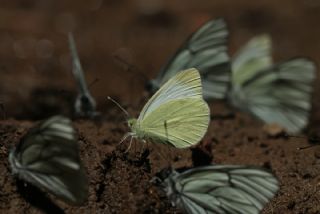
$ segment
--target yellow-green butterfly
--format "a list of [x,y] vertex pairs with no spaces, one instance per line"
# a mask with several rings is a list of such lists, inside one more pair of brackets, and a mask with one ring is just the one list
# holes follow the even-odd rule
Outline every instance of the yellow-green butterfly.
[[185,148],[197,144],[203,137],[207,130],[210,118],[210,114],[208,104],[203,100],[202,93],[202,86],[199,72],[193,68],[178,73],[164,84],[151,98],[144,107],[139,115],[138,119],[129,119],[128,124],[132,131],[125,135],[122,141],[131,136],[130,145],[133,138],[136,138],[145,141],[149,140],[153,142],[171,145],[177,148]]
[[77,141],[75,137],[75,131],[69,119],[61,116],[54,116],[33,127],[23,138],[16,148],[11,151],[9,157],[9,161],[13,174],[26,181],[42,189],[45,189],[66,202],[79,205],[87,200],[88,194],[88,188],[87,179],[79,157]]

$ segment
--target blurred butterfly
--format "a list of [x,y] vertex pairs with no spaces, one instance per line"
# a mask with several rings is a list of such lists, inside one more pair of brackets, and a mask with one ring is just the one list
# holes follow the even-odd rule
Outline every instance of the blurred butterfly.
[[207,22],[194,33],[189,38],[177,51],[164,67],[161,70],[157,77],[149,82],[147,85],[147,90],[153,93],[159,89],[164,83],[179,72],[186,69],[193,68],[198,69],[202,78],[203,90],[203,95],[206,100],[213,99],[220,99],[225,98],[228,88],[230,80],[230,62],[226,45],[228,33],[224,19],[217,19],[215,20],[211,20]]
[[152,179],[153,182],[161,186],[174,206],[178,207],[188,214],[203,213],[221,213],[225,214],[229,213],[258,214],[263,208],[275,195],[279,188],[278,182],[274,175],[264,169],[248,166],[226,165],[213,165],[208,166],[193,168],[180,173],[172,169],[163,170],[158,176]]
[[75,104],[75,111],[78,116],[85,117],[90,117],[90,118],[94,117],[98,115],[98,112],[96,112],[96,103],[94,99],[90,93],[88,89],[80,62],[77,51],[75,41],[72,34],[70,32],[68,36],[69,40],[69,45],[71,53],[73,66],[72,71],[73,75],[76,80],[78,87],[79,93],[76,99]]
[[309,113],[311,109],[311,95],[313,90],[312,83],[315,78],[315,66],[313,62],[307,59],[301,58],[296,58],[274,65],[272,64],[271,49],[271,40],[269,36],[265,35],[261,35],[250,40],[247,45],[236,54],[232,61],[232,69],[231,88],[228,94],[228,98],[231,104],[236,107],[249,112],[266,123],[270,124],[275,123],[280,125],[291,133],[298,132],[306,126],[308,122]]
[[129,137],[131,137],[130,144],[131,145],[132,139],[135,138],[145,141],[150,140],[153,142],[171,145],[177,148],[185,148],[197,144],[202,138],[206,132],[209,124],[209,107],[202,97],[202,91],[200,75],[196,69],[189,69],[178,73],[168,81],[154,94],[143,108],[138,118],[139,119],[129,119],[128,122],[131,131],[125,135],[121,141],[122,142]]
[[26,134],[16,148],[11,151],[9,155],[9,161],[13,174],[26,181],[42,189],[45,189],[64,201],[74,204],[79,205],[87,200],[88,194],[88,189],[86,176],[79,157],[78,150],[77,141],[75,137],[75,131],[72,126],[70,120],[61,116],[54,116],[37,125]]

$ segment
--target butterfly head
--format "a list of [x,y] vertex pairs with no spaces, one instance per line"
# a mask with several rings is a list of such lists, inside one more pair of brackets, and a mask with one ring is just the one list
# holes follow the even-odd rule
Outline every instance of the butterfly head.
[[136,128],[137,120],[138,119],[130,118],[132,119],[128,119],[128,125],[131,130],[134,130]]

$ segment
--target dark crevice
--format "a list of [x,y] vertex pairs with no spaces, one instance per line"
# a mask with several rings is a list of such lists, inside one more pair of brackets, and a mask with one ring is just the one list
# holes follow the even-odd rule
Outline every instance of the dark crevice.
[[111,169],[115,162],[119,159],[122,161],[126,162],[136,167],[142,167],[145,172],[150,173],[151,171],[151,167],[150,162],[148,158],[150,153],[149,149],[145,149],[141,154],[135,155],[135,157],[131,157],[128,152],[127,154],[123,151],[117,151],[119,150],[114,151],[104,159],[101,163],[102,168],[101,170],[101,174],[102,180],[98,183],[98,187],[96,191],[96,198],[97,196],[96,202],[101,202],[105,189],[106,185],[105,182],[106,174],[111,171]]
[[235,113],[231,112],[228,112],[224,114],[214,114],[210,115],[210,119],[213,120],[231,120],[235,119]]
[[108,172],[112,165],[111,164],[112,160],[112,156],[109,156],[105,158],[101,163],[102,168],[101,173],[102,180],[98,183],[98,187],[96,191],[96,195],[97,199],[96,202],[100,202],[102,198],[103,193],[105,189],[106,183],[105,185],[105,181],[106,173]]
[[150,152],[150,150],[149,149],[145,149],[143,152],[133,157],[130,156],[129,153],[123,153],[122,161],[123,160],[128,162],[128,163],[137,167],[142,167],[145,172],[150,173],[151,171],[151,167],[150,160],[148,159]]
[[198,147],[194,147],[196,148],[191,148],[192,154],[192,159],[193,165],[194,167],[210,165],[212,162],[213,158],[212,154],[207,151],[204,151],[202,148]]

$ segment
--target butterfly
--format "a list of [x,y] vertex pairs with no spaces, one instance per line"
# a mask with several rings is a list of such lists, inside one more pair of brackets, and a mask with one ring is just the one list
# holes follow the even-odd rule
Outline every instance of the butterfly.
[[96,112],[96,103],[89,91],[86,83],[82,68],[78,55],[76,47],[75,41],[72,34],[70,32],[68,36],[69,42],[69,46],[72,58],[72,62],[73,66],[72,71],[73,75],[76,80],[78,87],[79,93],[76,99],[75,104],[75,111],[78,116],[85,117],[90,117],[90,118],[94,117],[98,115],[98,112]]
[[189,37],[186,42],[182,45],[168,62],[160,71],[156,78],[148,82],[147,87],[148,91],[153,93],[161,87],[168,80],[179,72],[186,69],[193,68],[198,69],[202,78],[203,90],[203,95],[206,100],[215,99],[220,99],[225,98],[229,86],[230,78],[230,60],[227,51],[226,43],[227,41],[228,32],[225,21],[221,19],[212,20],[208,21]]
[[242,110],[249,112],[266,123],[270,124],[275,123],[285,128],[288,132],[293,133],[301,131],[308,123],[309,113],[311,109],[311,95],[313,90],[312,83],[315,78],[315,66],[313,62],[304,58],[294,58],[274,65],[272,61],[271,50],[271,38],[267,35],[262,35],[253,38],[232,59],[232,73],[230,89],[227,96],[230,103],[234,106]]
[[13,174],[18,176],[19,178],[40,188],[48,191],[66,202],[77,205],[83,204],[88,196],[88,188],[87,179],[79,158],[77,142],[74,130],[69,119],[61,116],[53,116],[34,127],[24,136],[16,148],[11,151],[9,155],[9,161]]
[[122,142],[129,137],[131,137],[130,144],[131,145],[132,139],[135,138],[145,141],[150,140],[153,142],[165,144],[178,148],[185,148],[197,144],[202,138],[206,132],[209,124],[210,116],[209,107],[202,97],[202,91],[200,75],[196,69],[190,69],[180,72],[170,79],[154,94],[143,108],[138,118],[128,120],[128,126],[130,127],[131,131],[126,134],[121,141]]
[[180,173],[173,169],[166,169],[159,173],[158,176],[153,178],[152,182],[161,186],[174,206],[178,207],[188,214],[203,213],[216,213],[223,214],[232,213],[257,214],[262,210],[266,203],[271,200],[279,189],[279,185],[277,180],[273,174],[261,168],[248,166],[228,165],[213,165],[193,168]]

